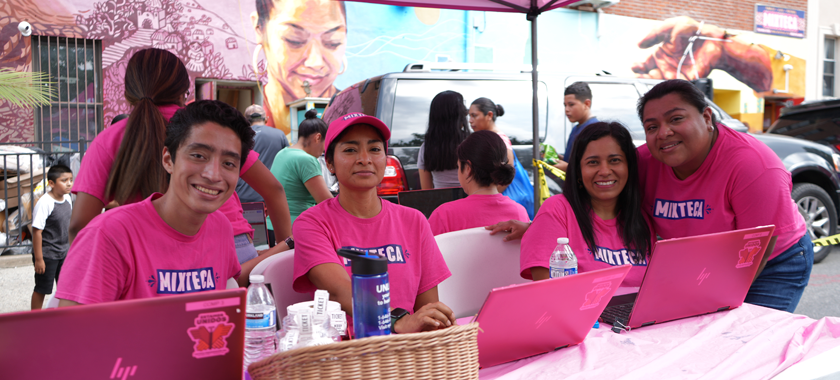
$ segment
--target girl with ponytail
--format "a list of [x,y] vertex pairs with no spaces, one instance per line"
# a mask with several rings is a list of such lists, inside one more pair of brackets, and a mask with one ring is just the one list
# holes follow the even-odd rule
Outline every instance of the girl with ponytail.
[[437,235],[448,232],[490,225],[505,220],[518,220],[526,223],[530,221],[528,214],[524,207],[498,192],[498,188],[508,186],[514,178],[515,172],[507,157],[507,148],[501,137],[495,132],[488,130],[481,130],[470,135],[457,148],[458,181],[469,197],[443,204],[434,211],[429,219],[433,234]]
[[166,123],[183,104],[191,85],[189,76],[182,62],[173,54],[163,50],[147,49],[135,53],[129,61],[125,72],[124,95],[132,109],[128,117],[106,128],[92,142],[84,157],[73,191],[77,196],[69,227],[71,243],[75,235],[107,205],[114,202],[120,205],[141,201],[155,192],[164,192],[167,184],[166,173],[161,163]]
[[[165,50],[151,48],[138,51],[130,59],[125,71],[124,96],[132,108],[128,118],[115,123],[100,133],[92,142],[84,157],[72,191],[77,194],[70,223],[70,240],[111,202],[123,205],[140,201],[157,192],[165,192],[168,180],[162,162],[166,125],[175,112],[183,106],[192,85],[186,68],[178,57]],[[269,214],[275,221],[279,237],[284,238],[292,234],[288,208],[282,187],[258,159],[258,154],[250,151],[239,175],[266,200]],[[240,254],[240,240],[247,244],[252,238],[253,231],[242,215],[242,209],[238,196],[234,193],[220,209],[230,220],[236,236],[237,253]],[[249,251],[240,255],[241,264],[258,256],[251,242]],[[246,281],[250,267],[243,265],[242,276]]]

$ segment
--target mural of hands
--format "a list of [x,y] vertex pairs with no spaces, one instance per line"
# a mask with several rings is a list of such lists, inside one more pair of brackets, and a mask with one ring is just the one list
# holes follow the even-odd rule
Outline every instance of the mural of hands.
[[[689,17],[683,16],[665,20],[662,24],[651,30],[637,45],[644,50],[659,45],[645,61],[634,63],[631,68],[637,77],[656,79],[682,79],[691,80],[707,77],[713,69],[719,69],[725,71],[757,92],[765,92],[771,89],[773,77],[769,57],[766,51],[757,45],[744,42],[716,26],[707,24],[703,25]],[[698,28],[701,36],[719,39],[727,41],[697,39],[692,47],[695,63],[687,56],[678,74],[677,69],[681,59],[693,36],[697,35]]]

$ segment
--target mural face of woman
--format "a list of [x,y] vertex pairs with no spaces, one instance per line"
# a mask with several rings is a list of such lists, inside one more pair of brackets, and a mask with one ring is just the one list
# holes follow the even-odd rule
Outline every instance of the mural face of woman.
[[336,78],[344,69],[341,64],[344,59],[346,44],[346,18],[342,11],[340,2],[325,0],[275,0],[264,27],[260,28],[256,13],[252,16],[258,43],[263,45],[266,57],[270,84],[278,83],[284,90],[285,101],[289,101],[307,96],[303,85],[307,80],[312,91],[309,96],[328,96]]

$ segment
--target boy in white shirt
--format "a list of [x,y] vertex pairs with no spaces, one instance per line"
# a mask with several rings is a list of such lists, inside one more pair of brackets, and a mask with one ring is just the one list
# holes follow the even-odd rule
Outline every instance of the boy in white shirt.
[[73,182],[73,174],[69,168],[63,165],[55,165],[48,170],[47,177],[50,191],[42,196],[36,204],[33,214],[33,261],[35,272],[35,286],[31,301],[31,310],[41,310],[46,294],[52,294],[53,288],[53,280],[57,282],[65,258],[69,249],[69,224],[72,208],[70,193]]

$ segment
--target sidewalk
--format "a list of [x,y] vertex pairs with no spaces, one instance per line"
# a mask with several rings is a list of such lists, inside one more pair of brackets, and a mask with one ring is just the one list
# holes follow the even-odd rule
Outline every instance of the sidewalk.
[[30,310],[31,295],[34,287],[34,271],[31,255],[14,255],[10,256],[0,256],[0,313],[5,313],[19,311]]

